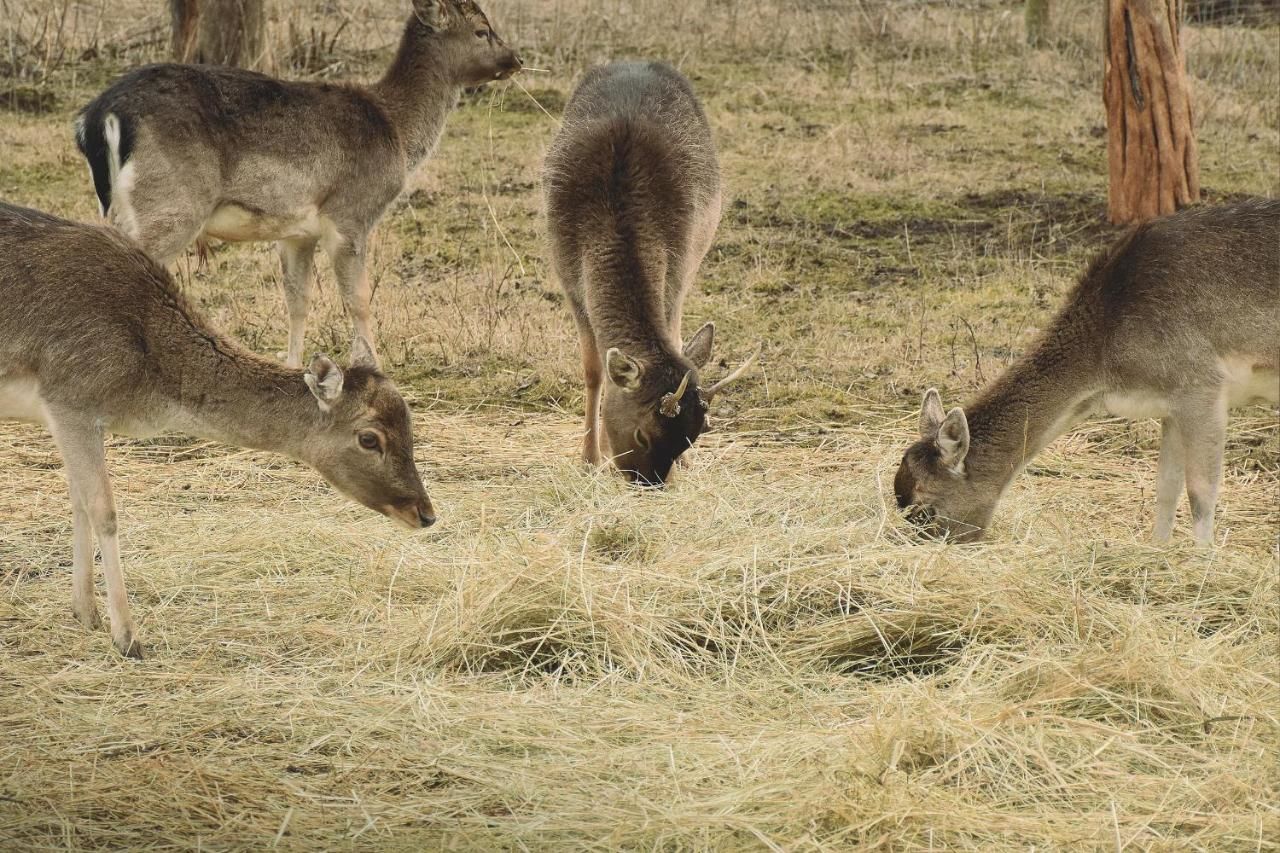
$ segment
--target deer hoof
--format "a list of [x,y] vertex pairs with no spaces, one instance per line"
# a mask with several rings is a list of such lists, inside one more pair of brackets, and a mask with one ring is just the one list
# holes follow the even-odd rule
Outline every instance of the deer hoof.
[[113,644],[119,653],[124,657],[137,660],[144,659],[144,651],[143,646],[140,641],[136,639],[132,631],[128,631],[123,637],[113,637]]

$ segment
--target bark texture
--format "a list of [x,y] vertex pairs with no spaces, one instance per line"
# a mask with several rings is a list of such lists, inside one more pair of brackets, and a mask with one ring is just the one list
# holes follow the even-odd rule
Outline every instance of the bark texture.
[[272,70],[266,46],[266,17],[265,0],[169,0],[172,26],[172,49],[175,61],[227,65],[266,71]]
[[1110,182],[1108,216],[1114,224],[1142,222],[1196,202],[1200,196],[1198,158],[1190,93],[1180,36],[1181,0],[1106,0],[1104,100],[1107,115]]
[[1026,0],[1024,14],[1027,44],[1032,47],[1042,47],[1048,42],[1050,35],[1050,0]]

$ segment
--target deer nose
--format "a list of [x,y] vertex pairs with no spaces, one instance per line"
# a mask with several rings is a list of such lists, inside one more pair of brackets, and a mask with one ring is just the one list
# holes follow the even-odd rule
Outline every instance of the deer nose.
[[417,512],[420,525],[424,529],[432,526],[437,521],[437,517],[431,508],[418,507]]

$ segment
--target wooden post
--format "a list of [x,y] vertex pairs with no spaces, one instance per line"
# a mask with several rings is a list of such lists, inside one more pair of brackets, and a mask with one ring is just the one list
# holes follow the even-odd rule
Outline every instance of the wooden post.
[[268,71],[272,64],[266,48],[266,13],[264,0],[169,0],[172,25],[172,47],[175,61],[232,65]]
[[197,0],[170,0],[169,4],[171,13],[172,35],[171,48],[174,60],[178,62],[189,62],[194,54],[196,39],[196,26],[198,15]]
[[1106,0],[1104,100],[1107,115],[1110,182],[1108,216],[1114,224],[1137,223],[1197,202],[1200,194],[1198,160],[1190,95],[1179,28],[1182,0]]
[[1025,0],[1024,18],[1027,44],[1032,47],[1042,47],[1048,42],[1050,21],[1050,0]]

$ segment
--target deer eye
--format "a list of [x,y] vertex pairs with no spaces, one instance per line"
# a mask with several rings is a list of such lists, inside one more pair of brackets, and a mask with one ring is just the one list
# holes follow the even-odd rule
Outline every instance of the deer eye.
[[358,444],[364,449],[372,451],[376,451],[380,449],[380,440],[376,433],[369,431],[363,431],[358,434]]
[[484,39],[488,37],[488,31],[483,29],[477,29],[474,34],[478,38]]

